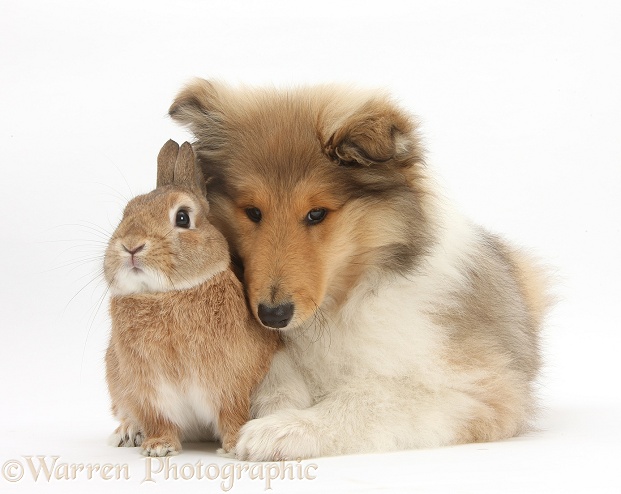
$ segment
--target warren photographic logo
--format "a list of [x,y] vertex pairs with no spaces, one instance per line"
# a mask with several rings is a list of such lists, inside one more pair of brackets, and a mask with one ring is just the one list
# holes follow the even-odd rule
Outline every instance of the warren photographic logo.
[[87,480],[116,481],[129,480],[139,476],[142,483],[154,483],[168,481],[177,481],[200,480],[217,483],[222,491],[227,492],[233,488],[236,481],[244,479],[261,482],[266,490],[270,490],[276,481],[307,481],[316,479],[318,465],[314,463],[302,463],[299,459],[295,462],[247,463],[205,463],[200,460],[194,463],[180,463],[173,461],[171,457],[155,458],[145,458],[141,473],[133,472],[129,464],[95,463],[71,463],[63,461],[60,456],[24,456],[19,459],[11,459],[4,462],[0,475],[7,482],[24,482],[47,483],[72,480]]
[[2,467],[2,477],[8,482],[18,482],[25,478],[38,482],[50,482],[54,480],[75,480],[79,478],[90,480],[97,478],[104,480],[126,480],[130,479],[129,465],[107,463],[103,464],[79,463],[69,463],[61,461],[59,456],[23,456],[22,460],[12,459],[5,462]]

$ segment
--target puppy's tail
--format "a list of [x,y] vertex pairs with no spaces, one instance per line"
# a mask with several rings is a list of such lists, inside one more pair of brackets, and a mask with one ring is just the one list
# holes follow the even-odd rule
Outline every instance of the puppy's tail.
[[526,305],[536,324],[535,327],[539,329],[545,317],[556,301],[556,297],[552,293],[550,270],[544,266],[533,256],[521,250],[512,250],[511,255],[513,261],[516,268],[516,273],[525,299]]

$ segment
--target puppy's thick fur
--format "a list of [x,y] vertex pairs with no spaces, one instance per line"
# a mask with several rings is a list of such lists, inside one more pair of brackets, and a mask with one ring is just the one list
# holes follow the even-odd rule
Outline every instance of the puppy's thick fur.
[[[295,307],[282,329],[287,349],[275,357],[271,370],[253,400],[254,419],[243,427],[236,450],[239,459],[274,460],[426,447],[509,438],[525,430],[534,410],[533,383],[540,367],[539,328],[548,303],[545,277],[527,255],[459,215],[440,198],[423,162],[423,153],[414,121],[384,94],[331,86],[285,90],[237,88],[197,79],[180,92],[170,110],[171,116],[194,132],[196,149],[212,203],[211,219],[227,238],[234,255],[241,261],[249,305],[260,321],[260,307]],[[312,211],[328,212],[319,222],[308,221]]]

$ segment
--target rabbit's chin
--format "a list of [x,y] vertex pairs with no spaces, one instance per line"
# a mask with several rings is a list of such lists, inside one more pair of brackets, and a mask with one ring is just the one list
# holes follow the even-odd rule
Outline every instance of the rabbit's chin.
[[123,296],[147,293],[157,293],[189,289],[199,285],[211,279],[213,276],[226,270],[227,266],[226,261],[213,266],[208,270],[196,276],[190,278],[186,277],[182,279],[173,279],[168,275],[158,270],[152,268],[146,267],[137,268],[124,266],[115,273],[114,277],[109,286],[109,291],[112,296]]
[[174,283],[164,274],[157,270],[148,267],[134,268],[124,266],[116,272],[114,278],[110,284],[110,293],[114,296],[121,296],[135,294],[164,292],[169,291],[174,289]]

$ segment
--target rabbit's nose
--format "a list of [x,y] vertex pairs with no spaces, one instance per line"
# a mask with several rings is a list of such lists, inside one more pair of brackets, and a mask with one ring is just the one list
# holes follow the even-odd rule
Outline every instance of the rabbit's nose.
[[263,304],[259,304],[258,309],[258,315],[261,322],[266,326],[272,328],[284,328],[288,325],[292,318],[295,308],[294,303],[286,303],[276,306],[270,306]]
[[122,245],[123,249],[132,256],[136,254],[144,249],[146,244],[144,243],[132,249],[129,248],[124,245]]

